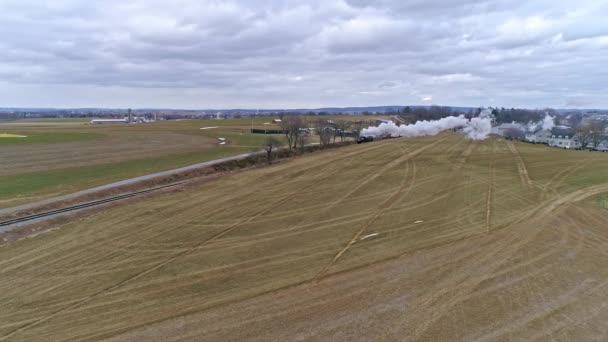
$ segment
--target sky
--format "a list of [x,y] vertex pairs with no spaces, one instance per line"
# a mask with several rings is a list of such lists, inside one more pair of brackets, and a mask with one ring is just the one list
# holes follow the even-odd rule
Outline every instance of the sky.
[[218,1],[196,0],[108,0],[104,1],[70,0],[0,0],[0,107],[78,107],[143,108],[314,108],[334,106],[411,105],[489,106],[539,108],[608,108],[608,2],[601,0],[558,1],[552,0],[437,0],[293,0]]

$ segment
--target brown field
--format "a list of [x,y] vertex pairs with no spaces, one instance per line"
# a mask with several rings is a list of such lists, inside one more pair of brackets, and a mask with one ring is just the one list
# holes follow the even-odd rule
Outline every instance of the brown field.
[[65,341],[244,341],[318,341],[378,341],[607,340],[608,328],[608,211],[597,203],[608,191],[608,154],[562,150],[495,139],[475,143],[453,133],[436,137],[388,140],[317,153],[273,166],[232,175],[180,193],[164,195],[130,204],[0,248],[0,341],[60,340]]

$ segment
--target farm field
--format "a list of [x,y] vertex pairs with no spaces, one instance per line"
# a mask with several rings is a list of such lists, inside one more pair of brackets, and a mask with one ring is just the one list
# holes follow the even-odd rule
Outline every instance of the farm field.
[[[247,129],[251,127],[241,120],[227,120],[223,122],[207,120],[187,121],[167,121],[138,125],[92,125],[87,122],[71,120],[44,120],[40,121],[23,120],[0,123],[0,130],[3,134],[20,135],[25,138],[0,138],[0,207],[7,207],[48,197],[72,192],[128,178],[260,149],[263,139],[261,135],[248,134]],[[218,137],[227,138],[227,145],[219,145]],[[212,130],[200,130],[200,127],[211,126],[220,126]],[[254,124],[262,125],[263,119],[257,119]]]
[[[229,156],[260,150],[265,138],[263,134],[249,134],[250,128],[263,129],[280,129],[276,124],[268,124],[272,118],[258,117],[252,120],[248,118],[225,120],[180,120],[131,125],[90,125],[89,120],[71,119],[55,119],[0,121],[0,133],[8,137],[0,140],[0,208],[9,207],[50,197],[57,196],[129,178]],[[374,116],[325,116],[321,117],[303,117],[309,121],[318,119],[375,120]],[[220,145],[218,138],[226,138],[226,145]],[[277,136],[281,141],[284,136]],[[311,137],[313,143],[316,137]]]
[[63,226],[58,229],[0,247],[0,341],[64,340],[69,341],[331,340],[335,341],[520,340],[607,340],[608,307],[608,210],[603,206],[608,192],[608,154],[563,150],[493,138],[474,142],[452,132],[434,137],[386,140],[316,153],[268,167],[230,175],[207,184],[125,205]]

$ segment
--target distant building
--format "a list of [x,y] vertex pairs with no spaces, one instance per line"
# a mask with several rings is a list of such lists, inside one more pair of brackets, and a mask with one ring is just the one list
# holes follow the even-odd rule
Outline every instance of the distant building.
[[554,147],[566,148],[567,149],[573,148],[577,148],[579,144],[578,143],[572,136],[563,135],[552,135],[548,142],[548,145]]
[[525,140],[529,142],[546,144],[553,147],[570,148],[574,148],[578,147],[578,143],[574,137],[575,135],[574,131],[568,127],[562,126],[558,126],[550,130],[544,130],[540,129],[535,131],[527,132],[525,135]]
[[125,118],[123,119],[95,119],[91,120],[90,124],[124,124],[128,123],[129,118]]
[[537,130],[539,131],[531,132],[527,132],[525,135],[525,140],[529,142],[537,143],[541,143],[548,144],[550,139],[552,135],[551,131],[547,130]]
[[147,123],[152,121],[150,120],[144,116],[132,116],[129,118],[130,117],[126,117],[123,119],[95,119],[91,120],[90,124],[128,124],[129,122],[134,123]]

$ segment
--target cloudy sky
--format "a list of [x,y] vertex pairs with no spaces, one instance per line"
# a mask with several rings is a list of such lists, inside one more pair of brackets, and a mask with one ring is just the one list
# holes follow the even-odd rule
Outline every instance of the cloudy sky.
[[108,0],[104,1],[72,0],[0,0],[0,106],[44,107],[287,108],[414,104],[434,104],[471,106],[608,108],[608,2],[604,0],[557,1],[553,0],[310,0],[207,1],[203,0]]

